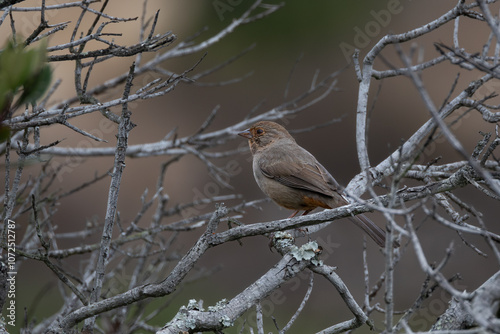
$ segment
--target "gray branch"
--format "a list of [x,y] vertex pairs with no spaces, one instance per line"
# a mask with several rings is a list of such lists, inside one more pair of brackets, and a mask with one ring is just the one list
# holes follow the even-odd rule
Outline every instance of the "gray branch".
[[480,326],[485,329],[494,333],[500,333],[500,320],[497,315],[500,309],[500,271],[492,276],[476,290],[472,293],[473,297],[470,301],[464,301],[453,297],[448,308],[444,314],[440,316],[437,322],[432,326],[431,331],[441,331],[464,330]]

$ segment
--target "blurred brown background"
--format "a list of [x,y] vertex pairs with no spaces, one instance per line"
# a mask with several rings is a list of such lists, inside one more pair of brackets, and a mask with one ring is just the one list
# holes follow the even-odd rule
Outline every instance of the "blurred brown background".
[[[250,77],[238,83],[225,86],[212,86],[181,84],[171,93],[161,98],[141,102],[132,107],[132,121],[138,125],[131,133],[130,144],[148,143],[160,140],[176,126],[179,136],[187,136],[197,130],[214,107],[220,105],[219,113],[208,130],[219,129],[242,119],[259,103],[264,102],[258,111],[266,111],[285,101],[284,92],[290,77],[289,99],[309,89],[316,70],[321,78],[346,66],[348,62],[340,46],[344,43],[360,48],[362,57],[384,34],[405,32],[433,20],[453,7],[457,1],[367,1],[286,1],[284,7],[265,19],[239,28],[231,35],[207,50],[207,56],[194,73],[207,69],[239,53],[255,42],[253,50],[221,71],[202,79],[200,83],[213,83],[232,79],[253,72]],[[341,122],[317,130],[296,135],[297,142],[308,150],[345,186],[359,171],[355,143],[355,114],[358,88],[354,69],[352,65],[339,76],[338,89],[325,99],[289,121],[286,128],[296,129],[322,123],[335,118],[342,118]],[[269,252],[266,237],[244,239],[242,247],[236,242],[208,250],[196,272],[219,266],[218,271],[185,287],[170,306],[170,313],[174,313],[191,298],[203,299],[208,307],[223,298],[231,298],[256,279],[279,260],[279,254]],[[369,152],[372,166],[380,162],[430,117],[409,79],[393,78],[373,83],[372,93],[382,85],[377,103],[372,113],[369,135]],[[166,189],[172,206],[193,200],[199,192],[209,195],[240,193],[247,201],[264,197],[253,180],[248,153],[215,162],[222,167],[231,159],[238,163],[237,173],[229,180],[234,191],[214,182],[203,163],[188,156],[172,166],[166,174]],[[249,1],[235,1],[231,11],[217,12],[217,2],[185,0],[155,1],[149,0],[147,17],[160,8],[158,32],[171,31],[177,35],[177,43],[207,28],[195,41],[206,39],[225,27],[249,6]],[[440,262],[453,239],[455,252],[444,271],[449,276],[459,272],[464,279],[457,284],[464,289],[473,290],[499,268],[495,259],[481,257],[462,244],[455,234],[432,222],[424,221],[419,232],[429,260]],[[337,271],[358,301],[362,304],[363,288],[362,233],[347,221],[336,222],[313,238],[325,247],[325,262],[338,267]],[[154,191],[160,164],[170,156],[142,159],[128,159],[118,205],[122,224],[127,225],[141,207],[140,195],[148,188],[150,197]],[[78,230],[87,220],[104,221],[109,178],[79,193],[63,201],[56,216],[60,231]],[[351,315],[333,288],[317,277],[311,300],[291,333],[315,332],[332,323],[350,319]],[[27,263],[19,273],[19,299],[41,319],[58,306],[48,302],[56,291],[53,273],[39,264]],[[309,282],[306,276],[282,287],[283,294],[263,302],[267,332],[273,330],[271,314],[283,327],[298,306]],[[398,309],[407,308],[418,295],[424,277],[410,249],[396,268],[395,302]],[[112,167],[113,156],[74,162],[72,168],[60,176],[56,188],[69,189]],[[455,78],[458,69],[446,63],[424,73],[423,79],[437,106],[441,105]],[[59,126],[44,131],[45,143],[65,137],[60,146],[115,146],[114,128],[104,133],[109,144],[97,144]],[[484,220],[492,230],[499,232],[497,204],[470,188],[455,192],[485,213]],[[470,151],[480,138],[478,131],[492,131],[493,127],[482,122],[479,115],[471,113],[454,129]],[[478,51],[488,38],[487,31],[479,23],[463,19],[459,37],[463,47]],[[427,304],[428,308],[412,324],[415,330],[424,330],[445,310],[449,296],[438,290]],[[132,59],[117,59],[96,65],[90,83],[94,85],[127,71]],[[434,41],[452,45],[453,24],[449,24],[419,41],[426,60],[436,56]],[[73,96],[72,63],[54,63],[54,77],[64,81],[53,99],[58,101]],[[269,202],[259,210],[248,210],[241,221],[247,224],[287,217],[290,213]],[[114,16],[129,17],[141,15],[142,1],[123,0],[110,2],[106,12]],[[108,26],[108,31],[124,33],[115,41],[126,44],[137,43],[139,21]],[[372,281],[383,272],[384,258],[374,244],[368,239],[368,260]],[[29,13],[14,13],[20,34],[28,35],[39,17]],[[457,156],[446,143],[441,143],[422,160],[423,164],[442,154],[444,162],[456,160]],[[167,61],[162,67],[179,73],[193,65],[201,55]],[[50,24],[70,20],[75,23],[79,10],[73,9],[48,16]],[[96,114],[81,118],[74,124],[88,131],[95,130],[101,116]],[[191,246],[201,231],[184,235],[175,245],[179,255]],[[462,90],[470,80],[478,78],[479,73],[463,72],[456,90]],[[382,54],[397,66],[402,66],[393,48],[389,48]],[[51,45],[67,42],[71,26],[69,30],[50,39]],[[359,44],[359,31],[370,32],[366,47]],[[48,288],[36,306],[34,297],[46,283]],[[242,138],[235,137],[231,144],[232,148],[246,144]],[[0,29],[1,40],[10,32],[5,22]],[[369,214],[381,226],[385,223],[381,214]],[[489,251],[480,239],[469,237],[485,251]],[[139,87],[150,78],[137,78],[135,88]],[[381,14],[395,8],[397,12],[381,19]],[[494,91],[496,86],[492,82],[482,94]],[[23,6],[33,5],[35,1],[26,1]],[[214,207],[208,206],[201,211],[210,211]],[[378,69],[387,68],[379,62]],[[407,52],[410,44],[402,46]]]

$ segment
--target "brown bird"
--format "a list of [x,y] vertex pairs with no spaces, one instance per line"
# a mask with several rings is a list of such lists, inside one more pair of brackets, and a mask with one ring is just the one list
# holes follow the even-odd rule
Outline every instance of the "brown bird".
[[[329,209],[349,204],[348,200],[344,196],[338,183],[331,175],[317,160],[313,155],[299,145],[283,126],[270,121],[260,121],[248,129],[237,134],[248,139],[253,158],[253,173],[256,181],[263,192],[279,205],[295,211],[289,218],[293,217],[299,212],[304,210],[303,216],[318,207]],[[356,225],[364,230],[379,246],[384,247],[385,243],[385,232],[364,215],[357,215],[351,219]]]

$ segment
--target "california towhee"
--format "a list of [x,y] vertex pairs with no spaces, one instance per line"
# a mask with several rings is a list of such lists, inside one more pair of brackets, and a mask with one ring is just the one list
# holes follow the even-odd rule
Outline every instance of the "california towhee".
[[[294,217],[299,211],[304,210],[304,215],[318,207],[329,209],[349,204],[348,200],[344,196],[338,183],[324,167],[320,164],[312,154],[297,144],[293,137],[289,134],[285,128],[276,123],[268,121],[260,121],[248,129],[237,134],[248,139],[253,158],[253,171],[256,182],[264,193],[279,205],[288,209],[296,210],[290,217]],[[354,223],[365,231],[379,246],[384,247],[385,243],[385,232],[364,215],[358,215],[352,218]]]

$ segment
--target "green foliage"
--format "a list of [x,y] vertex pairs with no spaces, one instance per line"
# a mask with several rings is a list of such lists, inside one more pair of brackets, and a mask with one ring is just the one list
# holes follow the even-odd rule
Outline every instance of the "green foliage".
[[23,85],[23,92],[20,98],[19,103],[20,104],[28,103],[35,104],[37,100],[43,96],[50,85],[52,74],[50,66],[47,64],[42,66],[35,76],[27,78]]
[[9,128],[0,126],[0,143],[4,142],[9,138],[10,134],[10,130]]
[[[6,120],[11,111],[25,104],[33,104],[44,95],[50,84],[52,76],[51,69],[46,60],[46,40],[42,41],[37,48],[27,48],[23,43],[19,43],[14,40],[10,40],[3,49],[0,54],[0,121]],[[0,127],[0,142],[4,141],[9,135],[9,130]],[[17,95],[18,97],[14,104],[12,103]]]

